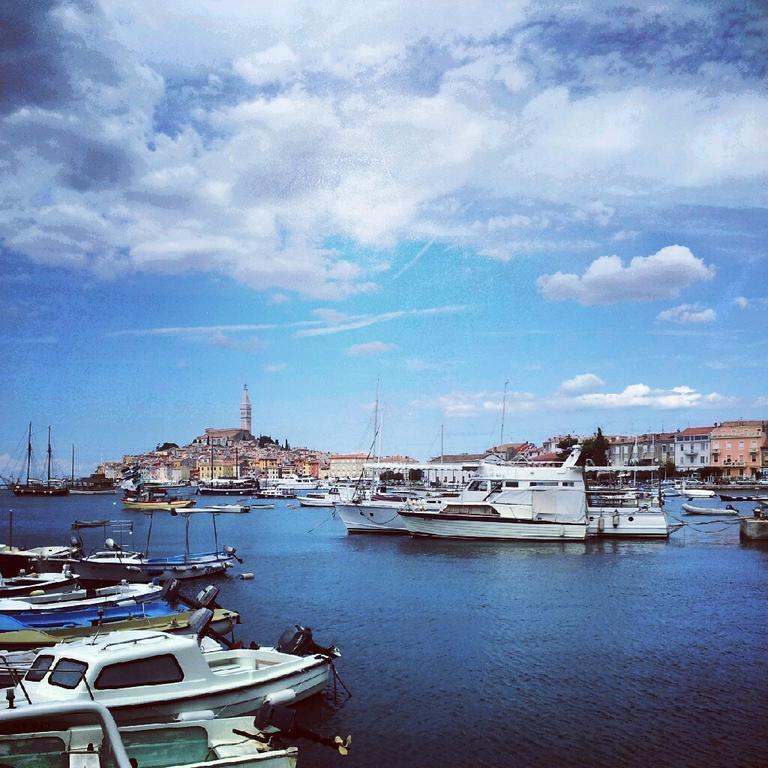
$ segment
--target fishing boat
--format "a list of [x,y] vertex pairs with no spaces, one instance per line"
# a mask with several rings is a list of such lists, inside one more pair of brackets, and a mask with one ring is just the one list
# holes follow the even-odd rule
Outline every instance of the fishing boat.
[[527,540],[547,541],[584,540],[587,535],[586,506],[583,492],[579,489],[535,488],[500,490],[482,501],[458,501],[445,504],[442,508],[430,510],[412,504],[399,512],[409,533],[414,536],[423,537],[466,539]]
[[682,508],[686,514],[691,515],[726,516],[736,516],[740,514],[738,509],[728,504],[724,508],[708,507],[702,507],[687,503],[683,503]]
[[12,545],[0,545],[0,573],[6,578],[18,576],[21,572],[28,573],[40,569],[41,564],[46,563],[50,559],[58,559],[57,564],[43,567],[41,572],[60,572],[64,564],[78,551],[70,546],[42,546],[25,549],[16,547]]
[[117,727],[108,709],[96,702],[79,702],[75,705],[60,704],[32,706],[6,714],[4,722],[0,722],[0,751],[6,764],[27,768],[35,766],[65,766],[85,768],[91,766],[114,766],[120,768],[292,768],[296,766],[298,751],[294,746],[276,748],[270,745],[270,736],[254,728],[254,717],[229,717],[215,720],[210,713],[200,712],[191,717],[176,721]]
[[122,506],[127,509],[140,510],[162,510],[190,508],[196,504],[194,499],[176,497],[167,495],[166,489],[158,488],[156,489],[146,490],[139,492],[126,492],[122,500]]
[[32,459],[32,426],[30,421],[28,432],[26,472],[26,479],[23,484],[18,480],[9,487],[15,496],[55,497],[68,495],[69,489],[61,483],[53,480],[51,475],[52,463],[51,432],[50,425],[48,429],[47,468],[47,480],[44,482],[40,480],[34,480],[30,478]]
[[235,562],[242,563],[233,546],[219,547],[216,523],[217,513],[210,513],[213,525],[214,549],[207,551],[192,551],[190,547],[189,529],[191,517],[199,514],[197,510],[170,508],[170,516],[183,518],[185,523],[183,552],[177,555],[152,557],[148,555],[156,510],[147,510],[150,519],[145,552],[124,549],[122,541],[133,533],[133,524],[128,520],[109,520],[75,521],[73,529],[102,527],[105,533],[109,531],[120,535],[120,544],[111,535],[105,538],[105,548],[85,556],[83,541],[78,537],[72,538],[78,547],[74,554],[61,558],[51,557],[37,564],[38,571],[57,570],[66,565],[77,572],[82,583],[92,586],[117,583],[123,580],[144,583],[174,579],[185,580],[224,574]]
[[[255,712],[265,701],[296,702],[321,692],[329,681],[333,662],[339,655],[338,649],[315,646],[310,636],[304,645],[307,655],[281,650],[281,646],[250,649],[204,651],[196,638],[138,629],[59,645],[40,653],[29,670],[10,696],[18,708],[55,701],[76,702],[92,699],[108,707],[118,723],[157,721],[186,712],[210,709],[218,716],[234,716]],[[192,622],[210,622],[211,610],[201,609]]]
[[160,597],[163,590],[161,586],[153,584],[132,584],[124,581],[115,585],[99,588],[86,595],[86,590],[77,590],[73,592],[34,594],[21,597],[13,597],[0,599],[0,613],[12,614],[18,610],[66,610],[70,608],[82,608],[129,602],[137,603],[155,600]]

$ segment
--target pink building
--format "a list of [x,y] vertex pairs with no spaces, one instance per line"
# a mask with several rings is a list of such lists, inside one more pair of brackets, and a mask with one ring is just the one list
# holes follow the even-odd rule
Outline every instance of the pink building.
[[768,421],[741,421],[727,421],[715,426],[710,435],[711,466],[722,470],[724,476],[734,478],[744,477],[753,478],[762,476],[765,452],[764,448],[768,447]]

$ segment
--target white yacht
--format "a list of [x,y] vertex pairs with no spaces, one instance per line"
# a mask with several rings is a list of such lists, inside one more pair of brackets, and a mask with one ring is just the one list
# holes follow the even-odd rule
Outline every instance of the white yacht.
[[318,480],[312,477],[291,475],[281,478],[274,483],[273,487],[285,491],[296,492],[306,490],[316,490],[318,487]]
[[57,645],[40,653],[23,679],[5,698],[16,707],[59,701],[72,702],[94,700],[107,706],[119,723],[156,721],[186,712],[210,709],[219,717],[242,715],[254,712],[266,701],[295,702],[319,693],[329,681],[332,661],[339,655],[335,648],[305,656],[296,655],[271,648],[203,651],[196,638],[144,630],[115,633]]
[[399,511],[409,533],[414,536],[446,538],[556,541],[585,539],[587,535],[586,506],[583,490],[575,488],[534,487],[525,489],[513,488],[492,491],[485,499],[469,501],[462,499],[448,503],[438,509],[427,509],[416,504]]

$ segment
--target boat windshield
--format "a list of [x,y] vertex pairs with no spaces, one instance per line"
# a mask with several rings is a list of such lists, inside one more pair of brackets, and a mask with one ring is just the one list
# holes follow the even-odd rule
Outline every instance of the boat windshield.
[[87,663],[72,659],[62,658],[55,666],[49,677],[49,684],[68,689],[75,689],[83,679],[88,668]]

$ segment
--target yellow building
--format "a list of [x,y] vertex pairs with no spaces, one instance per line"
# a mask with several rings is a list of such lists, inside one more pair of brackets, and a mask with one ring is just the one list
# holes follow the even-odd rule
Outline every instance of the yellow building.
[[198,458],[196,466],[199,481],[208,481],[222,479],[232,479],[237,476],[236,465],[234,459],[224,458],[206,456]]

